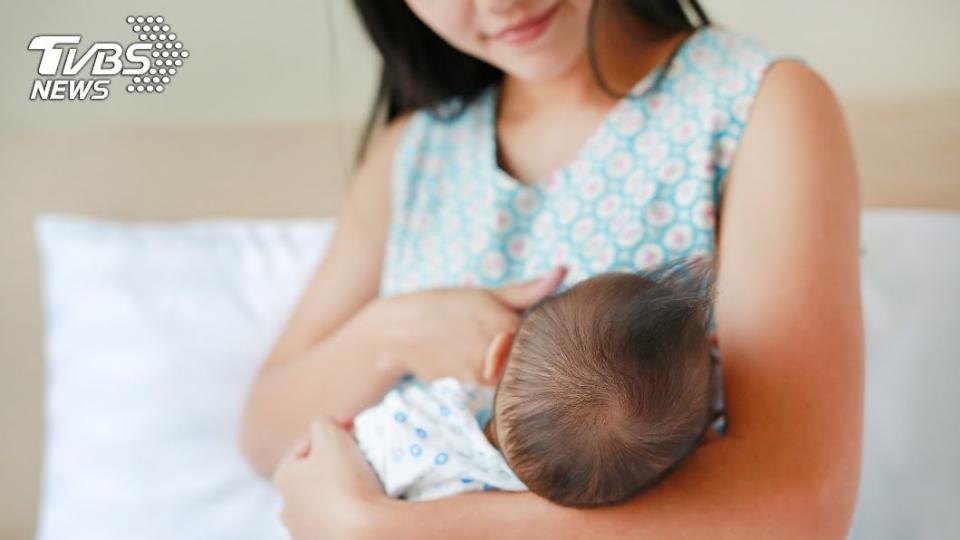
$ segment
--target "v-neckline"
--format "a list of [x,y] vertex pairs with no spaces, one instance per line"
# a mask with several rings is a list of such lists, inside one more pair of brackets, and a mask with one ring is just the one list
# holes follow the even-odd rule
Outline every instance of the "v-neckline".
[[696,28],[678,44],[664,62],[654,67],[632,86],[625,96],[618,99],[603,117],[598,125],[584,141],[571,160],[543,177],[529,181],[520,181],[501,167],[498,159],[499,147],[496,130],[496,117],[501,88],[501,84],[493,84],[487,91],[483,102],[484,117],[481,131],[488,150],[484,153],[487,169],[492,170],[498,184],[508,189],[541,190],[551,178],[567,172],[576,167],[596,144],[606,131],[608,126],[626,108],[632,105],[631,100],[641,97],[656,85],[686,48],[706,29],[708,25],[703,25]]

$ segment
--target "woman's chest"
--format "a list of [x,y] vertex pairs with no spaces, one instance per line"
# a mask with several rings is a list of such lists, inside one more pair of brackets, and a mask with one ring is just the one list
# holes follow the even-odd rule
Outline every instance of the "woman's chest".
[[636,138],[610,133],[599,137],[588,159],[580,159],[538,183],[524,185],[488,169],[475,167],[468,152],[456,153],[419,172],[405,184],[409,190],[395,202],[381,291],[385,295],[442,286],[474,285],[493,286],[536,277],[555,265],[565,265],[570,269],[562,287],[606,271],[631,271],[653,266],[669,260],[714,250],[714,196],[711,159],[706,144],[679,145],[661,139],[659,135]]
[[585,111],[568,108],[549,114],[533,115],[513,114],[497,121],[495,126],[485,125],[496,141],[495,162],[505,174],[527,185],[531,185],[542,179],[548,178],[552,173],[575,161],[589,145],[590,140],[606,119],[609,110],[594,108]]

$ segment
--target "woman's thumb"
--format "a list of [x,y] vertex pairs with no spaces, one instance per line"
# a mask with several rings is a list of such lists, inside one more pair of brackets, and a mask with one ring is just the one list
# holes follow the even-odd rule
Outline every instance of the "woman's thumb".
[[528,281],[506,285],[492,289],[491,293],[503,303],[517,310],[522,310],[532,305],[558,287],[566,275],[568,269],[564,266],[556,266],[540,277]]

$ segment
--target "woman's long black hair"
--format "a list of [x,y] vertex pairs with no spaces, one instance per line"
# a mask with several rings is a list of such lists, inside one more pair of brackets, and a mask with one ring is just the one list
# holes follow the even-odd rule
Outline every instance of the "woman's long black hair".
[[[363,25],[383,59],[383,66],[375,101],[362,136],[357,159],[362,159],[372,131],[381,112],[385,108],[385,121],[389,122],[407,111],[433,106],[454,97],[463,98],[463,103],[467,103],[490,85],[500,81],[503,75],[500,69],[454,48],[427,26],[414,14],[403,0],[353,0]],[[666,33],[692,30],[711,23],[697,0],[595,0],[591,8],[588,50],[591,67],[599,85],[609,93],[614,94],[602,77],[598,65],[595,43],[595,20],[598,3],[619,4],[632,16]],[[686,4],[699,20],[697,25],[689,19],[681,4]]]

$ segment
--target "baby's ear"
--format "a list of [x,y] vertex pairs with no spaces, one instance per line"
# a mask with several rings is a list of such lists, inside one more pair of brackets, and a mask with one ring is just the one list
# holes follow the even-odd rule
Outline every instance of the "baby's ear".
[[504,331],[499,333],[493,338],[488,346],[485,356],[483,370],[483,380],[489,384],[495,384],[499,379],[503,371],[514,335],[514,331]]

